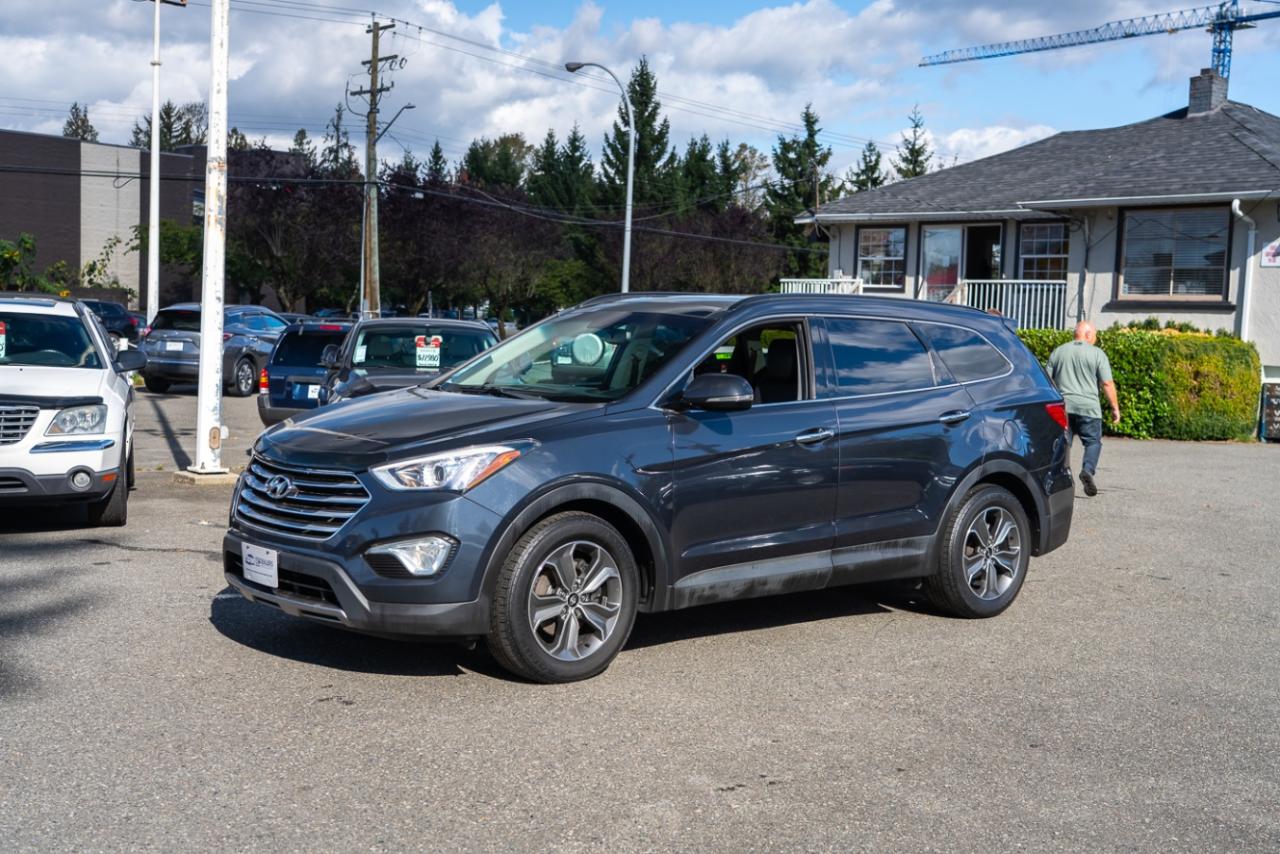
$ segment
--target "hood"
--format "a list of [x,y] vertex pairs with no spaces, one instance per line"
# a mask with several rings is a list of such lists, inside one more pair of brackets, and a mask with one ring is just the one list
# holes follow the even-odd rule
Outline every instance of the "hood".
[[254,449],[269,459],[286,464],[359,471],[385,462],[443,449],[481,443],[529,438],[534,429],[556,419],[591,417],[602,409],[602,405],[517,399],[435,391],[416,386],[340,402],[285,421],[261,434]]
[[102,383],[104,375],[103,370],[60,367],[26,366],[7,365],[0,367],[0,397],[12,396],[58,400],[102,397]]

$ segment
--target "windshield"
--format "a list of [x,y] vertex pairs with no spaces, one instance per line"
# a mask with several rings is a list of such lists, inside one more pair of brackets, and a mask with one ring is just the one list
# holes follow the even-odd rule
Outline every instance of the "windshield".
[[709,325],[709,317],[670,313],[638,312],[618,307],[581,310],[545,322],[502,343],[480,359],[451,376],[446,386],[457,391],[494,390],[568,400],[611,400],[621,398],[674,358],[684,345]]
[[482,330],[435,325],[407,323],[403,325],[380,325],[363,328],[358,332],[352,353],[352,368],[359,372],[385,372],[434,374],[455,367],[481,353],[497,342],[492,333]]
[[298,366],[319,366],[325,347],[331,345],[341,345],[346,336],[346,330],[340,331],[291,331],[284,334],[277,345],[272,358],[272,364]]
[[102,362],[85,326],[79,317],[37,314],[0,312],[0,365],[71,367],[102,369]]
[[169,330],[195,332],[200,332],[200,312],[195,310],[162,310],[156,315],[152,324],[152,330]]

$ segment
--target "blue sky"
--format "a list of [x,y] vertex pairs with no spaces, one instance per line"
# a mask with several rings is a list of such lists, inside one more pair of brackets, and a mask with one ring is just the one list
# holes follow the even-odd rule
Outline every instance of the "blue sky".
[[[1187,4],[1185,0],[913,0],[794,0],[790,2],[676,2],[672,0],[507,0],[301,0],[317,9],[374,9],[449,34],[444,37],[401,27],[388,44],[410,60],[387,104],[416,103],[397,126],[383,156],[398,156],[400,145],[422,154],[437,136],[455,159],[473,136],[518,131],[537,141],[550,127],[562,135],[577,123],[597,147],[617,103],[609,85],[530,74],[527,63],[502,50],[533,56],[545,72],[572,56],[605,61],[622,74],[643,53],[656,69],[677,145],[698,134],[747,142],[766,151],[810,101],[821,114],[837,172],[855,158],[864,138],[895,142],[917,102],[944,161],[970,160],[1062,130],[1115,125],[1144,119],[1185,105],[1187,79],[1209,62],[1210,36],[1199,31],[946,67],[916,68],[919,56],[953,47],[1060,32]],[[57,133],[70,101],[87,103],[105,141],[125,142],[134,119],[149,107],[150,4],[119,0],[71,0],[31,16],[20,4],[0,3],[0,126]],[[280,143],[299,125],[318,135],[368,48],[361,16],[332,11],[327,22],[253,13],[233,0],[231,121],[253,136]],[[203,98],[208,85],[208,9],[193,2],[188,9],[165,8],[164,95],[178,101]],[[1280,114],[1280,19],[1238,34],[1231,97]],[[294,7],[299,0],[260,0],[259,7]]]

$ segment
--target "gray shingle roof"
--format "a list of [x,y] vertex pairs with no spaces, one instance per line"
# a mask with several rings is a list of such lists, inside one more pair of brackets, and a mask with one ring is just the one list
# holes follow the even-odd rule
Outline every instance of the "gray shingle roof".
[[1130,198],[1280,190],[1280,117],[1232,101],[1211,112],[1189,115],[1186,108],[1147,121],[1114,128],[1066,132],[1003,153],[847,197],[821,207],[821,220],[911,218],[958,214],[973,218],[1030,215],[1016,213],[1025,203],[1049,200]]

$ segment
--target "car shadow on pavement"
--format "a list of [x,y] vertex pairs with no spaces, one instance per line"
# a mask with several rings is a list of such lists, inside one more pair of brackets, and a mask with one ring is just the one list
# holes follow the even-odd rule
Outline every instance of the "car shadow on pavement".
[[195,433],[194,425],[179,431],[175,429],[159,403],[158,398],[165,396],[152,393],[146,396],[159,426],[160,430],[137,428],[142,432],[159,436],[163,438],[172,458],[172,463],[176,470],[184,470],[191,465],[191,458],[185,449],[184,444],[187,440],[193,440]]
[[0,516],[0,534],[13,533],[36,533],[84,529],[93,530],[89,525],[85,506],[81,504],[64,504],[23,508],[15,508]]
[[21,574],[0,576],[0,650],[8,650],[8,654],[0,654],[0,700],[34,688],[40,677],[25,671],[15,664],[13,650],[19,650],[22,639],[50,631],[61,621],[91,604],[92,598],[86,594],[62,594],[55,588],[85,570],[72,567],[58,567],[52,572],[46,570]]
[[480,648],[469,650],[458,644],[378,638],[309,622],[248,601],[229,586],[213,597],[209,620],[216,630],[229,639],[267,654],[303,663],[342,670],[373,674],[409,676],[457,676],[469,671],[504,679],[511,678]]
[[626,648],[634,649],[723,634],[740,633],[844,617],[884,613],[890,610],[881,603],[891,603],[900,608],[898,588],[888,585],[868,585],[859,587],[827,589],[716,604],[669,612],[639,615]]

